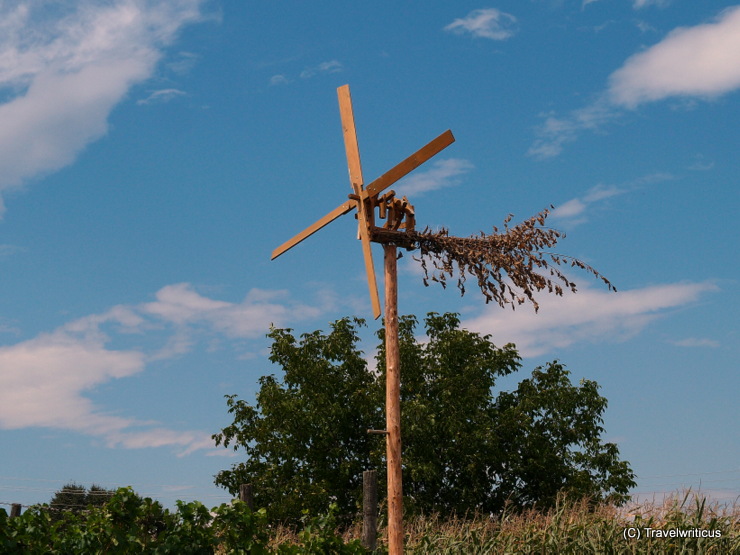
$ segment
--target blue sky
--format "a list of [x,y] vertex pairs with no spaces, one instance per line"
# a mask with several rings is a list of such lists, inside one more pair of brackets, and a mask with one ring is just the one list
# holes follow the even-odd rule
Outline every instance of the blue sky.
[[[416,208],[418,226],[445,226],[461,237],[499,226],[510,212],[518,222],[554,204],[550,224],[568,233],[558,252],[580,257],[606,275],[620,291],[612,294],[585,273],[572,274],[580,292],[560,298],[542,297],[537,315],[527,304],[513,311],[486,304],[472,288],[462,299],[454,288],[423,287],[419,268],[408,255],[400,263],[400,313],[458,311],[469,329],[491,334],[495,344],[516,343],[525,358],[521,378],[539,364],[558,358],[575,378],[596,379],[609,401],[605,429],[638,474],[637,494],[699,487],[717,500],[740,495],[738,424],[738,176],[740,172],[740,5],[722,1],[640,0],[503,0],[492,3],[225,2],[200,0],[109,0],[105,2],[0,1],[0,443],[0,504],[45,502],[65,481],[131,486],[170,505],[179,497],[216,505],[230,497],[212,484],[212,475],[239,459],[231,452],[214,446],[209,436],[229,423],[224,394],[253,398],[260,375],[279,372],[266,358],[270,323],[308,333],[348,314],[372,319],[355,220],[346,215],[273,262],[270,251],[346,199],[350,191],[335,89],[350,83],[365,180],[372,180],[449,127],[458,140],[399,184]],[[369,323],[364,348],[371,357],[376,323]]]

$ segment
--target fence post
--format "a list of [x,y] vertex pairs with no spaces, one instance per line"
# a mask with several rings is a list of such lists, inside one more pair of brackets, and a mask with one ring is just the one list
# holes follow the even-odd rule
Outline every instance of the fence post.
[[363,472],[363,519],[362,546],[371,551],[376,550],[377,536],[377,524],[378,508],[377,485],[377,470],[368,470]]
[[253,492],[252,484],[241,484],[239,488],[239,499],[247,504],[250,510],[254,511]]
[[22,508],[21,504],[13,503],[11,507],[10,517],[19,517],[21,514],[21,508]]

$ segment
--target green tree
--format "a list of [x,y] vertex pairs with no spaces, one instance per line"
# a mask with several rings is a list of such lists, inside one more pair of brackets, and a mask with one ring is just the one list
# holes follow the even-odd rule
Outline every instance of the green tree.
[[[573,386],[567,370],[557,361],[536,369],[514,391],[496,391],[496,379],[520,370],[520,358],[513,344],[498,349],[487,336],[461,329],[458,315],[430,313],[425,319],[426,341],[416,340],[417,318],[410,316],[400,318],[400,332],[403,459],[405,505],[409,511],[497,512],[509,501],[520,507],[553,505],[560,491],[597,500],[623,501],[635,480],[628,463],[620,460],[617,445],[601,441],[606,400],[598,394],[598,384],[587,379]],[[385,445],[381,438],[367,434],[367,428],[384,428],[383,410],[385,374],[383,330],[378,331],[377,371],[371,372],[358,346],[361,320],[345,318],[333,323],[329,335],[318,331],[295,338],[289,329],[272,329],[268,335],[273,340],[270,360],[284,368],[282,383],[273,376],[262,377],[254,406],[232,395],[226,401],[234,422],[213,437],[217,444],[246,451],[247,459],[217,474],[215,482],[236,495],[240,483],[253,483],[256,505],[267,507],[271,520],[297,519],[303,508],[319,513],[334,501],[345,518],[352,518],[359,508],[362,470],[377,468],[383,483],[385,467]]]
[[84,486],[74,482],[70,482],[57,491],[52,498],[49,504],[52,508],[77,512],[85,509],[91,506],[98,507],[102,506],[115,494],[115,490],[109,490],[95,484],[92,484],[89,489]]
[[368,371],[366,362],[357,346],[359,339],[356,331],[363,321],[345,318],[334,323],[328,336],[318,331],[303,335],[299,342],[287,329],[272,329],[268,335],[273,341],[270,360],[284,368],[282,384],[273,376],[261,377],[256,407],[232,395],[227,397],[228,409],[235,421],[214,437],[219,444],[246,449],[247,461],[217,475],[216,482],[236,495],[241,483],[254,483],[256,505],[267,507],[272,518],[297,520],[303,507],[313,514],[324,512],[334,498],[343,513],[352,512],[361,490],[362,471],[373,466],[370,457],[375,440],[366,433],[367,428],[382,421],[376,378]]

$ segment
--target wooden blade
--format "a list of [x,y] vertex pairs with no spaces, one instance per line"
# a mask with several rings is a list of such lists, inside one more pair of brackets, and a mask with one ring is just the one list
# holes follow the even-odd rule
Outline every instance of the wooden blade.
[[370,297],[375,319],[379,318],[381,312],[370,239],[370,223],[362,195],[364,182],[362,173],[360,157],[349,86],[345,85],[337,89],[341,120],[351,186],[354,193],[357,197],[356,204],[358,216],[358,226],[362,247]]
[[282,254],[308,237],[335,219],[351,211],[357,204],[353,201],[347,201],[333,210],[313,224],[278,247],[272,252],[271,259],[275,259]]
[[366,274],[374,319],[378,319],[381,313],[380,303],[378,290],[374,267],[370,238],[370,224],[368,221],[363,199],[359,195],[360,187],[353,184],[353,188],[356,192],[357,198],[356,203],[358,214],[358,226],[365,264]]
[[353,108],[350,94],[349,85],[345,85],[337,89],[337,90],[343,134],[350,181],[353,191],[357,185],[361,190],[364,183],[362,174],[359,150],[357,139],[353,112]]
[[416,152],[370,183],[362,194],[363,198],[367,198],[377,195],[384,190],[398,181],[416,168],[440,152],[455,141],[452,131],[448,130],[420,149]]
[[361,224],[359,228],[361,240],[369,291],[374,319],[378,319],[381,314],[380,302],[372,255],[371,243],[370,240],[368,226]]

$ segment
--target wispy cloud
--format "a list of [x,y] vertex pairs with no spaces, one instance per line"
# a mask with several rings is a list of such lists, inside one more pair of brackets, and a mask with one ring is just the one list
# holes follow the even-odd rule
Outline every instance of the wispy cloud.
[[167,68],[175,74],[184,75],[190,72],[199,60],[200,56],[194,53],[183,51],[178,53],[176,58],[167,64]]
[[271,86],[287,84],[290,82],[289,80],[285,75],[281,74],[276,74],[271,77],[269,82]]
[[516,34],[517,30],[516,25],[517,21],[516,17],[510,14],[506,13],[494,8],[472,10],[468,15],[463,18],[456,19],[444,28],[445,31],[451,32],[457,34],[469,34],[475,37],[485,38],[493,40],[505,40],[510,38]]
[[632,4],[633,4],[634,9],[641,9],[649,6],[653,6],[664,7],[670,4],[671,0],[633,0]]
[[[155,295],[155,301],[133,306],[117,306],[102,314],[91,315],[72,321],[49,333],[43,333],[31,339],[0,347],[0,429],[17,429],[40,427],[68,430],[103,439],[108,446],[125,448],[174,447],[184,454],[213,446],[209,433],[195,430],[173,430],[159,423],[139,420],[134,417],[113,416],[92,401],[86,394],[103,384],[130,377],[146,370],[147,365],[155,361],[180,355],[190,350],[204,336],[242,339],[262,336],[271,322],[279,325],[317,316],[324,309],[294,301],[283,291],[251,290],[240,304],[200,296],[189,284],[175,284],[163,288]],[[164,346],[149,349],[116,349],[110,347],[118,337],[133,334],[155,334],[158,341],[164,335]]]
[[694,157],[694,161],[688,167],[689,170],[694,171],[709,171],[713,169],[715,165],[714,161],[708,160],[702,155],[699,154]]
[[460,181],[459,177],[473,169],[474,165],[469,160],[452,158],[451,159],[439,160],[433,162],[428,170],[414,174],[400,182],[397,191],[399,195],[419,195],[431,191],[447,187],[459,185]]
[[105,3],[64,1],[55,3],[53,11],[44,3],[25,1],[0,4],[0,87],[10,99],[0,106],[0,191],[17,186],[30,177],[58,169],[72,162],[84,146],[107,133],[107,118],[114,106],[121,101],[132,86],[149,78],[162,54],[162,48],[173,41],[183,26],[200,18],[200,0],[113,0]]
[[522,307],[514,311],[503,310],[498,307],[487,308],[482,315],[465,321],[464,327],[492,335],[492,339],[499,344],[514,342],[523,356],[539,356],[581,342],[601,342],[626,340],[636,335],[650,323],[670,310],[695,302],[701,295],[719,290],[713,283],[705,282],[660,285],[614,293],[582,286],[576,294],[565,294],[562,298],[551,295],[543,296],[539,302],[540,308],[537,314]]
[[[24,248],[19,246],[8,244],[0,244],[0,259],[13,255],[24,250]],[[2,214],[2,206],[0,206],[0,214]]]
[[148,97],[137,101],[137,105],[145,105],[155,103],[164,103],[174,99],[175,98],[187,95],[184,91],[172,88],[153,91]]
[[529,151],[530,155],[540,159],[556,156],[561,153],[564,145],[575,140],[581,132],[597,130],[620,116],[623,110],[635,109],[642,104],[674,97],[710,99],[740,88],[740,6],[726,9],[713,21],[695,26],[675,29],[657,44],[631,57],[609,77],[607,89],[591,104],[560,118],[553,114],[544,115],[545,121],[537,131],[537,137]]
[[300,75],[301,78],[306,79],[313,77],[320,74],[335,73],[343,71],[343,64],[337,60],[332,60],[330,61],[322,62],[316,66],[310,67],[303,70]]
[[242,303],[232,303],[211,299],[198,294],[189,284],[183,283],[163,287],[156,295],[156,301],[141,306],[142,312],[180,327],[192,327],[204,325],[211,329],[229,337],[250,338],[259,337],[265,333],[266,326],[272,323],[279,325],[288,320],[299,320],[316,317],[323,311],[319,308],[292,301],[286,291],[269,291],[258,289],[251,290]]
[[537,137],[527,154],[539,159],[551,158],[560,154],[565,145],[576,140],[579,134],[585,131],[595,131],[619,117],[620,113],[602,97],[589,106],[572,111],[568,116],[558,117],[553,113],[543,115],[545,121],[536,131]]
[[[320,63],[316,65],[304,68],[297,76],[301,79],[310,79],[322,75],[338,73],[344,70],[343,64],[338,60],[334,59]],[[269,86],[285,85],[292,83],[295,79],[284,73],[272,75],[269,81]]]
[[600,184],[591,188],[583,195],[569,200],[556,206],[550,215],[554,219],[559,219],[565,221],[570,225],[575,225],[587,221],[586,213],[587,209],[591,208],[610,198],[628,193],[647,185],[673,179],[673,175],[666,173],[653,173],[620,185],[610,185]]

